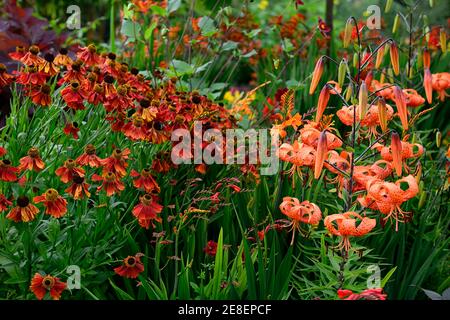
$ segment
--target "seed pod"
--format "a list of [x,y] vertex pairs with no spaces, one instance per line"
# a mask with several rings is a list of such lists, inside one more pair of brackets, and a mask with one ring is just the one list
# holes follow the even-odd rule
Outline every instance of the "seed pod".
[[378,101],[377,105],[378,109],[378,113],[380,124],[383,133],[387,131],[387,111],[385,99],[382,96]]
[[376,70],[377,69],[379,68],[383,60],[384,56],[384,50],[385,50],[384,46],[383,46],[378,49],[377,54],[375,66]]
[[324,65],[324,56],[323,56],[319,58],[319,59],[316,63],[312,76],[312,78],[309,93],[311,95],[313,94],[318,84],[323,73]]
[[366,114],[367,110],[368,97],[368,93],[367,86],[365,82],[362,82],[360,87],[359,94],[359,110],[360,114],[359,115],[361,120],[363,119]]
[[390,50],[390,54],[391,64],[394,71],[394,74],[397,75],[400,73],[399,61],[399,57],[398,48],[395,42],[392,42],[391,45]]
[[346,74],[347,67],[347,61],[344,57],[344,59],[342,59],[339,65],[338,74],[338,83],[340,87],[342,87],[344,83]]
[[344,30],[343,47],[346,48],[347,48],[351,40],[353,25],[352,18],[348,18],[346,22],[345,28]]
[[447,50],[447,36],[444,28],[441,28],[440,31],[440,44],[442,53],[445,54]]
[[440,145],[441,147],[442,135],[440,131],[437,131],[436,136],[436,144],[439,149]]
[[393,27],[392,32],[394,34],[396,33],[400,24],[400,18],[399,14],[396,14],[395,18],[394,19]]
[[387,0],[385,8],[385,13],[391,12],[390,11],[392,7],[393,1],[394,0]]

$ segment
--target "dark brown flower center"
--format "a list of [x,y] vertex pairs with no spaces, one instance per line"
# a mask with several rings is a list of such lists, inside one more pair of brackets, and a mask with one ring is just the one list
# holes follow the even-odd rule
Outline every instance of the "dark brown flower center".
[[85,148],[85,150],[86,154],[90,155],[94,155],[96,153],[96,149],[92,144],[88,144]]
[[113,77],[110,75],[106,75],[104,78],[104,82],[109,84],[113,84],[114,82],[114,77]]
[[49,276],[45,276],[42,282],[42,285],[47,289],[51,289],[54,285],[55,281],[53,277]]
[[33,147],[31,148],[30,148],[28,152],[28,156],[30,156],[32,158],[38,158],[39,156],[39,152],[37,148]]
[[75,81],[71,83],[71,86],[72,90],[77,91],[79,88],[80,84],[77,82]]
[[69,159],[65,161],[65,167],[69,169],[73,169],[74,168],[76,163],[75,162],[73,159]]
[[40,51],[39,47],[35,45],[33,45],[29,48],[29,52],[35,55],[37,55]]
[[74,183],[78,184],[82,184],[84,182],[84,178],[79,176],[80,175],[75,174],[77,175],[74,175],[73,180]]
[[4,160],[0,160],[1,163],[6,166],[10,166],[11,165],[11,161],[7,159],[2,159]]
[[88,48],[87,46],[89,52],[92,53],[96,53],[97,50],[95,45],[94,44],[90,44],[89,46],[88,44]]
[[55,58],[53,54],[49,53],[47,53],[44,55],[44,59],[48,62],[50,62],[50,63],[54,61],[54,57]]
[[68,50],[65,48],[61,48],[59,51],[60,54],[63,55],[67,55],[68,54]]
[[136,259],[133,257],[127,257],[125,261],[126,266],[130,267],[134,267],[136,263]]
[[24,208],[28,206],[30,202],[28,197],[24,196],[19,196],[17,200],[17,204],[19,207]]
[[50,94],[51,90],[50,86],[46,84],[45,84],[43,85],[42,85],[40,90],[42,93],[47,95]]

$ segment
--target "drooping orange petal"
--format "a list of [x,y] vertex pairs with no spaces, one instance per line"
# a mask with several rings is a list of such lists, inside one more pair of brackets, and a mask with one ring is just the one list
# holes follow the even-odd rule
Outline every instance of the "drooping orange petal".
[[319,178],[321,174],[328,149],[327,142],[326,131],[322,131],[320,135],[318,144],[317,149],[315,163],[314,170],[314,174],[315,180]]
[[391,148],[393,161],[393,165],[398,176],[401,176],[402,172],[402,146],[400,138],[398,134],[399,133],[393,132],[391,136]]
[[327,85],[325,85],[322,89],[319,96],[318,102],[316,115],[315,122],[317,122],[318,123],[320,121],[323,114],[330,98],[330,91]]
[[406,96],[405,95],[401,89],[397,86],[395,86],[394,89],[394,97],[396,105],[398,110],[398,114],[399,116],[404,130],[408,130],[407,108]]
[[311,96],[313,94],[319,82],[323,72],[324,66],[324,58],[322,55],[316,63],[312,76],[311,84],[310,88],[309,93]]
[[433,91],[432,84],[432,76],[430,71],[427,67],[424,71],[424,83],[423,83],[426,95],[427,101],[430,105],[432,102],[432,89]]

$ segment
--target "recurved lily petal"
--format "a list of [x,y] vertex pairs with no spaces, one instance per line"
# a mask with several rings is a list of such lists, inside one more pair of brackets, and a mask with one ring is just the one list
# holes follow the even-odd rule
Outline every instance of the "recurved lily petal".
[[314,176],[316,180],[320,177],[323,167],[327,152],[328,152],[327,140],[326,131],[322,131],[320,135],[318,144],[317,149],[315,162],[314,171]]
[[393,165],[398,176],[400,176],[402,172],[402,146],[400,138],[398,134],[399,133],[393,132],[391,136],[391,146],[393,161]]

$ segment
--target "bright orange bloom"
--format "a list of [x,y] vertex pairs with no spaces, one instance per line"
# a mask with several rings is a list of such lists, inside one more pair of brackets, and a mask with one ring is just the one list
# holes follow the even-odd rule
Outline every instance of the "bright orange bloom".
[[67,201],[61,196],[59,194],[57,190],[50,188],[45,193],[40,196],[37,196],[32,199],[36,203],[44,202],[43,203],[46,208],[45,214],[46,213],[56,218],[60,218],[60,217],[64,216],[67,211]]
[[43,72],[45,74],[49,76],[53,76],[59,73],[59,67],[54,64],[54,60],[55,58],[53,54],[49,53],[45,54],[44,58],[38,66],[39,72]]
[[28,150],[28,155],[20,159],[20,164],[18,167],[19,171],[29,170],[33,170],[37,172],[41,171],[45,168],[45,164],[40,157],[38,149],[34,147],[33,147]]
[[[355,212],[350,211],[342,214],[333,214],[325,217],[324,223],[329,232],[334,235],[342,237],[339,247],[343,248],[347,251],[350,249],[351,245],[349,238],[352,237],[359,237],[367,234],[374,228],[376,224],[376,220],[366,217],[362,217]],[[358,220],[359,222],[358,226],[356,225]],[[336,226],[333,224],[336,223]]]
[[122,128],[122,130],[125,136],[131,140],[135,141],[136,140],[146,140],[147,138],[147,129],[145,125],[144,119],[136,113],[132,115],[132,120],[125,124]]
[[430,105],[432,102],[432,93],[433,89],[432,82],[432,75],[429,69],[425,69],[424,72],[424,76],[423,85],[425,90],[427,101]]
[[[405,141],[401,141],[401,147],[397,146],[394,148],[398,148],[401,152],[401,157],[404,166],[406,170],[410,170],[409,169],[406,162],[407,159],[416,158],[420,157],[423,154],[424,150],[423,146],[419,144],[411,144]],[[377,143],[372,146],[372,149],[375,149],[379,151],[382,159],[390,162],[394,161],[393,151],[393,146],[389,147],[388,146],[384,146],[378,143]]]
[[5,148],[1,147],[0,148],[0,157],[3,157],[6,153],[7,155],[7,150]]
[[[307,145],[317,148],[321,134],[321,131],[318,130],[313,122],[306,125],[300,130],[300,134],[302,142]],[[327,130],[325,134],[326,135],[327,145],[328,150],[333,150],[342,146],[342,142],[337,136]]]
[[71,159],[69,159],[65,161],[64,165],[58,168],[55,172],[56,175],[60,177],[60,179],[63,183],[67,183],[71,180],[73,179],[74,175],[76,175],[80,177],[84,177],[85,175],[85,170],[82,168],[77,167],[77,165],[75,161]]
[[362,292],[359,294],[354,293],[350,290],[346,290],[338,289],[337,293],[340,299],[345,300],[386,300],[387,295],[383,293],[383,289],[381,288],[377,288],[373,289],[367,289]]
[[425,100],[422,96],[418,94],[416,90],[412,89],[404,89],[403,92],[406,96],[406,98],[407,106],[412,107],[417,107],[423,104],[424,104]]
[[446,72],[442,72],[444,73],[440,73],[432,74],[432,89],[437,92],[439,97],[440,101],[444,101],[445,99],[448,95],[445,91],[450,88],[450,73]]
[[84,62],[86,66],[93,66],[99,64],[101,60],[100,61],[100,57],[97,53],[97,50],[95,44],[91,44],[86,47],[81,48],[78,52],[77,54],[77,58]]
[[111,172],[115,173],[120,179],[126,175],[126,169],[128,165],[127,161],[131,152],[128,148],[127,148],[123,150],[123,151],[119,149],[114,149],[114,150],[111,156],[101,161],[104,167],[103,169],[103,173]]
[[[362,206],[371,208],[371,209],[380,211],[382,214],[386,215],[385,220],[393,217],[396,222],[396,231],[398,231],[398,222],[405,222],[405,218],[409,218],[409,212],[402,211],[400,207],[404,202],[416,196],[419,191],[418,185],[416,180],[411,174],[393,183],[391,182],[386,182],[376,178],[370,179],[367,183],[366,190],[367,188],[367,197],[359,197],[358,200]],[[404,191],[401,187],[402,183],[408,184],[408,188]]]
[[83,103],[84,99],[87,98],[87,94],[81,86],[79,82],[78,81],[74,81],[70,83],[70,85],[61,90],[61,95],[64,100],[69,108],[76,110],[84,110],[85,108],[84,104]]
[[66,68],[72,64],[73,62],[73,61],[68,55],[67,56],[68,52],[66,48],[61,48],[55,58],[53,62],[56,66],[65,66]]
[[72,185],[68,187],[65,191],[73,196],[74,200],[78,200],[83,198],[85,196],[84,195],[89,198],[91,194],[88,190],[89,186],[85,181],[84,177],[81,177],[75,174],[74,173],[72,180]]
[[92,168],[102,167],[103,163],[103,159],[102,159],[96,155],[96,149],[92,144],[88,144],[85,148],[85,152],[82,155],[77,158],[76,163],[82,166],[88,165]]
[[44,84],[31,90],[30,96],[34,104],[44,107],[49,106],[51,103],[51,98],[50,94],[51,90],[50,86],[46,84]]
[[6,211],[8,208],[8,207],[12,205],[12,202],[7,199],[3,194],[0,194],[0,212]]
[[150,169],[146,168],[142,170],[140,174],[136,171],[133,169],[131,172],[131,176],[136,179],[133,180],[133,184],[136,188],[140,188],[144,189],[146,193],[150,193],[155,190],[158,194],[160,192],[160,188],[154,177],[152,175]]
[[158,203],[158,197],[154,195],[146,194],[140,197],[140,203],[133,208],[132,213],[138,220],[139,224],[146,229],[148,229],[151,223],[153,226],[153,220],[158,222],[162,221],[158,214],[163,210],[163,206]]
[[399,61],[399,57],[398,48],[395,42],[392,42],[390,45],[390,54],[391,64],[394,71],[394,74],[397,75],[400,73]]
[[142,253],[138,253],[134,256],[129,256],[124,259],[122,265],[114,269],[114,272],[119,275],[126,278],[130,278],[134,279],[138,277],[140,273],[144,272],[144,266],[141,261],[140,258],[145,255],[142,254]]
[[1,181],[12,182],[17,180],[17,174],[19,170],[18,168],[14,167],[11,165],[11,161],[7,159],[2,159],[4,160],[0,160],[0,179]]
[[293,245],[296,229],[300,230],[300,223],[316,225],[321,221],[322,215],[320,208],[316,204],[306,201],[300,202],[297,198],[289,197],[284,197],[283,201],[280,205],[280,209],[282,213],[289,217],[292,221],[292,229],[293,234],[292,236],[291,245]]
[[28,51],[29,52],[26,52],[20,60],[23,64],[27,66],[31,66],[32,65],[37,66],[41,64],[43,59],[39,56],[38,55],[40,51],[39,47],[35,45],[31,45]]
[[313,94],[319,82],[323,72],[324,66],[324,57],[322,56],[316,63],[312,76],[312,78],[309,93],[311,95]]
[[78,133],[80,130],[78,127],[78,126],[77,122],[70,123],[68,122],[63,129],[64,134],[67,135],[72,135],[73,138],[77,140],[78,139],[79,139]]
[[372,80],[371,85],[369,88],[372,92],[376,92],[377,95],[382,97],[387,100],[394,100],[394,93],[393,91],[394,89],[391,83],[382,83],[376,80]]
[[397,86],[395,86],[394,89],[394,99],[397,107],[398,113],[399,116],[402,124],[402,126],[405,131],[408,130],[408,122],[407,103],[406,96],[401,89]]
[[43,276],[37,272],[31,280],[30,290],[35,294],[37,299],[42,300],[45,296],[48,291],[51,297],[55,300],[59,300],[62,292],[66,289],[66,283],[62,282],[59,278],[49,275]]
[[320,136],[317,148],[316,155],[314,171],[314,178],[317,179],[320,177],[325,159],[326,156],[328,151],[327,140],[326,131],[323,131],[320,135]]
[[11,75],[7,73],[7,69],[5,65],[0,63],[0,88],[7,86],[13,81],[14,77]]
[[116,193],[119,193],[125,189],[125,186],[115,174],[111,172],[106,172],[108,173],[103,173],[102,176],[95,174],[92,176],[92,180],[95,181],[102,181],[102,185],[97,188],[97,192],[98,192],[103,189],[106,190],[106,193],[108,197],[109,197]]
[[19,196],[16,202],[17,206],[12,209],[11,210],[6,217],[16,222],[28,222],[34,220],[34,219],[36,215],[39,211],[39,209],[31,203],[30,202],[29,198],[25,196]]

